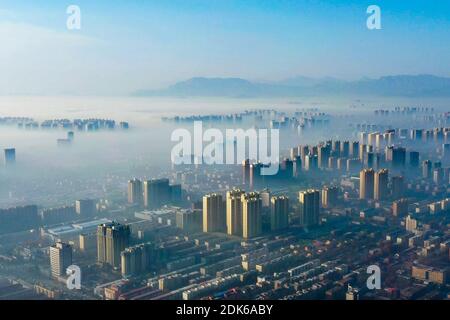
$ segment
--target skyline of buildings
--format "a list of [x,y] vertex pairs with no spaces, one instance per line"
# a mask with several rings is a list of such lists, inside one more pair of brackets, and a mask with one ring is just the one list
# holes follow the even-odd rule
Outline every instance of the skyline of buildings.
[[[446,228],[450,206],[448,195],[450,169],[444,142],[448,128],[427,130],[380,129],[353,122],[349,138],[321,139],[317,143],[284,147],[280,156],[279,173],[273,176],[262,176],[260,169],[263,165],[248,159],[236,166],[173,166],[169,172],[162,172],[153,178],[131,178],[127,176],[149,177],[144,174],[126,174],[117,185],[120,191],[110,198],[79,198],[60,206],[48,207],[35,206],[0,209],[0,237],[19,237],[24,245],[11,248],[26,266],[31,260],[48,269],[50,275],[40,274],[39,294],[54,296],[57,287],[63,296],[110,299],[191,299],[210,298],[227,299],[233,296],[244,299],[347,299],[402,298],[415,297],[410,291],[428,281],[442,285],[447,284],[448,234]],[[59,243],[66,243],[71,247],[72,262],[80,267],[89,281],[89,290],[77,293],[60,288],[68,258],[63,258]],[[405,281],[390,277],[383,279],[383,285],[395,288],[393,292],[365,290],[362,275],[369,262],[379,265],[388,275],[401,274]],[[415,295],[445,298],[445,289],[427,286]],[[277,124],[287,130],[297,130],[298,118],[284,116]],[[327,124],[317,122],[307,113],[295,116],[310,124],[303,130],[314,130]],[[20,221],[26,221],[29,228],[40,232],[28,232]],[[248,115],[258,120],[263,111]],[[46,251],[25,243],[39,243]],[[18,231],[12,234],[1,229]],[[426,277],[427,270],[434,274]]]

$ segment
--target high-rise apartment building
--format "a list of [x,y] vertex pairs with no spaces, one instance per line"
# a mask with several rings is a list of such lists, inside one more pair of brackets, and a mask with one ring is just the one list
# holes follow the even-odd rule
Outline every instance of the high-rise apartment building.
[[279,175],[283,178],[287,178],[287,179],[295,177],[294,176],[294,163],[292,160],[288,159],[283,159],[281,162],[280,166],[280,170]]
[[296,158],[296,157],[300,155],[299,147],[292,147],[294,148],[290,148],[290,159],[292,159],[292,160]]
[[365,157],[365,155],[367,151],[367,145],[365,144],[360,144],[359,147],[358,156],[360,161],[364,163]]
[[174,205],[178,205],[182,202],[183,198],[183,193],[181,184],[175,184],[173,185],[169,185],[169,202]]
[[343,143],[341,144],[340,155],[338,156],[342,157],[347,158],[350,156],[350,142],[348,141],[343,141]]
[[373,152],[368,152],[366,155],[366,157],[364,163],[366,167],[373,168],[375,163],[375,153]]
[[242,176],[243,180],[242,180],[244,185],[249,185],[250,183],[250,160],[248,159],[246,159],[242,161]]
[[301,158],[303,163],[305,162],[305,157],[310,153],[309,146],[305,145],[303,146],[299,146],[299,150]]
[[392,195],[393,199],[399,199],[405,196],[405,184],[404,177],[402,176],[393,176],[392,179],[391,183],[392,185]]
[[405,226],[406,230],[412,232],[416,231],[418,224],[417,220],[413,218],[409,215],[408,215],[405,220]]
[[401,217],[407,215],[408,211],[408,200],[406,199],[400,199],[395,201],[394,200],[392,207],[392,211],[393,215],[397,217]]
[[203,227],[202,223],[203,217],[203,212],[199,210],[181,210],[176,213],[176,223],[177,227],[189,233],[196,233],[201,231]]
[[411,132],[411,139],[414,140],[419,141],[423,139],[423,129],[412,129]]
[[360,173],[360,199],[366,199],[366,200],[375,198],[374,197],[374,170],[372,169],[363,169]]
[[378,132],[372,132],[367,135],[367,145],[374,147],[376,144],[376,138],[381,134]]
[[289,223],[288,219],[289,211],[289,199],[284,196],[275,196],[270,199],[271,207],[270,219],[271,225],[271,230],[278,230],[287,228]]
[[333,156],[339,157],[341,153],[341,141],[339,140],[334,140],[332,143],[332,150]]
[[160,207],[170,201],[170,194],[169,179],[154,179],[150,180],[144,181],[144,206],[147,208],[156,208]]
[[374,174],[374,199],[377,200],[386,200],[389,194],[388,189],[388,170],[386,169],[382,169],[380,170]]
[[392,163],[393,160],[394,146],[386,146],[385,151],[385,159],[386,163]]
[[352,158],[358,158],[359,154],[359,142],[357,141],[353,141],[350,145],[350,153],[349,157]]
[[409,162],[410,166],[414,168],[418,168],[420,163],[420,153],[416,151],[411,151],[409,154]]
[[124,249],[121,253],[121,273],[123,277],[136,276],[148,271],[151,262],[151,258],[153,247],[153,243],[143,243],[145,244],[140,244],[130,247]]
[[328,167],[328,160],[330,156],[330,152],[331,150],[330,145],[326,144],[318,147],[318,167],[320,168],[324,168]]
[[422,177],[426,179],[431,179],[432,177],[432,162],[429,160],[424,160],[422,163]]
[[258,182],[260,181],[261,174],[261,170],[263,166],[262,163],[252,163],[250,166],[250,181],[248,187],[251,191],[252,190],[257,186],[258,186]]
[[95,233],[90,233],[88,234],[80,234],[79,237],[79,248],[81,252],[88,253],[92,253],[96,252],[97,246],[97,234]]
[[0,208],[0,233],[6,233],[22,231],[33,229],[39,227],[41,220],[38,214],[38,209],[36,205],[27,205],[25,206],[19,206],[3,209]]
[[300,214],[300,224],[305,227],[315,226],[319,224],[319,220],[320,206],[319,202],[320,200],[320,194],[319,190],[308,190],[299,192]]
[[450,143],[445,143],[443,144],[442,145],[442,157],[443,161],[447,163],[450,162]]
[[232,235],[242,236],[242,208],[241,197],[245,192],[239,189],[233,189],[235,190],[228,191],[226,195],[226,214],[227,234]]
[[368,136],[367,132],[359,132],[358,137],[359,135],[359,143],[361,144],[365,144],[367,140],[367,136]]
[[318,167],[318,157],[319,156],[310,154],[305,156],[305,162],[304,167],[306,171],[316,170]]
[[294,173],[296,177],[298,177],[302,170],[302,160],[301,156],[296,156],[294,159],[294,169],[295,173]]
[[78,215],[84,217],[90,217],[96,214],[97,211],[96,204],[95,200],[91,199],[79,199],[81,200],[76,200],[75,205],[75,210]]
[[258,192],[252,192],[241,195],[242,217],[242,237],[246,239],[252,238],[261,235],[262,231],[262,202]]
[[130,238],[131,231],[129,226],[120,224],[116,222],[100,224],[97,229],[97,244],[98,262],[105,263],[110,265],[116,269],[120,267],[121,259],[120,254],[125,248],[129,246]]
[[271,194],[270,190],[266,188],[259,192],[261,200],[262,200],[262,207],[265,208],[270,208],[271,204]]
[[338,191],[339,191],[338,187],[334,186],[325,186],[322,190],[322,206],[325,208],[331,208],[337,204],[338,198]]
[[226,217],[225,202],[220,194],[213,193],[203,196],[203,232],[224,232],[226,229]]
[[406,149],[402,147],[397,147],[393,149],[392,160],[392,164],[394,168],[401,168],[405,166],[406,160]]
[[142,184],[141,180],[135,178],[133,179],[128,181],[128,203],[136,205],[143,205],[143,195]]
[[72,263],[72,248],[69,244],[61,242],[57,242],[57,243],[50,247],[50,257],[51,273],[52,277],[57,278],[61,276],[66,275],[66,270]]
[[444,169],[442,168],[437,168],[433,170],[433,182],[438,186],[442,184],[444,180]]

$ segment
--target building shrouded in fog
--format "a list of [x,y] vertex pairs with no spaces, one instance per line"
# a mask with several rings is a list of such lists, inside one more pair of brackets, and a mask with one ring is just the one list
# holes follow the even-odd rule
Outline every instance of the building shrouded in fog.
[[410,166],[414,168],[418,168],[419,166],[420,157],[420,153],[416,151],[411,151],[409,154],[409,162]]
[[422,177],[426,179],[430,179],[432,176],[432,162],[429,160],[424,160],[422,163]]
[[89,217],[93,216],[97,212],[96,203],[94,200],[90,199],[84,199],[80,200],[76,200],[75,205],[75,209],[77,214],[83,217]]
[[120,253],[129,245],[131,231],[129,226],[120,224],[116,222],[100,224],[97,229],[97,244],[98,262],[108,264],[117,269],[120,267],[121,259]]
[[408,207],[409,203],[407,199],[400,199],[395,201],[394,201],[392,205],[392,211],[393,215],[399,217],[407,215],[408,211]]
[[128,203],[136,205],[142,205],[143,203],[143,195],[142,184],[141,180],[134,178],[136,179],[129,180],[128,183]]
[[250,169],[251,171],[250,164],[251,166],[250,161],[249,159],[246,159],[242,161],[242,176],[243,180],[242,180],[244,185],[249,185],[250,183]]
[[402,198],[405,194],[405,184],[404,177],[402,176],[393,176],[392,179],[391,183],[392,185],[392,196],[394,199],[398,199]]
[[4,149],[4,156],[5,162],[4,162],[6,166],[14,165],[16,161],[16,152],[15,148],[6,148],[8,149]]
[[156,208],[160,207],[165,204],[170,200],[170,188],[168,179],[155,179],[151,180],[144,181],[144,206],[147,208]]

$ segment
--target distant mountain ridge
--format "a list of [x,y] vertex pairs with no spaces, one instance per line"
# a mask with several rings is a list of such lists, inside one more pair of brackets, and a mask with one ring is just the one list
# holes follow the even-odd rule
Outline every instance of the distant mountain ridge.
[[134,96],[158,96],[191,97],[199,96],[210,97],[289,97],[311,95],[329,95],[350,94],[384,96],[423,97],[450,97],[450,78],[427,75],[395,75],[381,77],[377,79],[370,79],[366,78],[355,81],[347,81],[329,77],[317,79],[300,76],[281,81],[268,83],[254,82],[239,78],[217,78],[195,77],[175,84],[161,90],[141,90],[133,93]]

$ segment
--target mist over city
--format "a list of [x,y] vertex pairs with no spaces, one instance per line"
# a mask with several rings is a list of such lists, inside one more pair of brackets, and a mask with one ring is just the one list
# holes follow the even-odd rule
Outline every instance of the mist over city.
[[219,302],[227,315],[276,315],[279,300],[448,300],[450,296],[450,45],[450,6],[444,3],[412,2],[320,1],[160,1],[138,2],[79,1],[73,4],[25,1],[0,4],[0,119],[0,300],[153,300],[174,300],[172,314],[209,317],[219,305],[189,305],[194,300]]

